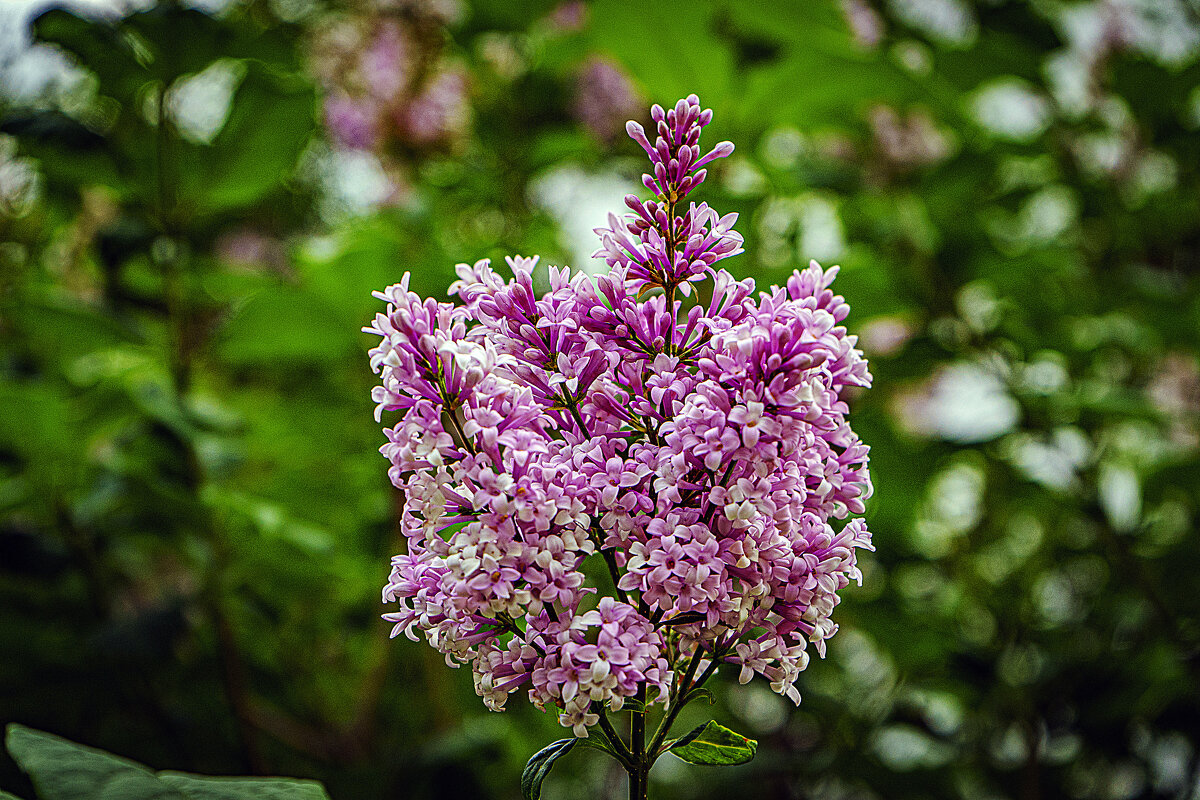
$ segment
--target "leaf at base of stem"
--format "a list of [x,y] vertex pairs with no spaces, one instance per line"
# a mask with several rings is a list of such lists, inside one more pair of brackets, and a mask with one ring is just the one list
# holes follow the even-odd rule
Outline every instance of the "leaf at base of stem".
[[581,741],[575,737],[556,741],[536,753],[527,763],[522,774],[521,785],[523,800],[539,800],[543,781],[554,765],[555,761],[572,750]]

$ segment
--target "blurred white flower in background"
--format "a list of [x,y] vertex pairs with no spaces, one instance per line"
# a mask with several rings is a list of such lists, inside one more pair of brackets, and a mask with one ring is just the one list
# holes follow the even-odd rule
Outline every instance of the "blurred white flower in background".
[[978,24],[968,5],[962,0],[890,0],[889,6],[893,14],[906,24],[923,32],[931,38],[950,44],[962,46],[969,45],[977,35]]
[[23,216],[33,205],[40,193],[41,181],[33,160],[17,156],[17,141],[12,137],[0,134],[0,216],[17,217]]
[[973,116],[979,124],[998,137],[1018,141],[1028,141],[1034,139],[1044,131],[1051,121],[1051,110],[1048,101],[1037,93],[1026,83],[1014,77],[997,79],[985,85],[977,91],[971,102]]
[[558,223],[563,240],[571,255],[573,267],[594,274],[608,272],[605,260],[591,257],[599,244],[595,229],[605,225],[611,208],[624,208],[624,197],[634,189],[633,182],[614,172],[588,173],[576,165],[567,165],[550,170],[532,183],[530,190],[532,203],[545,211]]
[[898,393],[893,399],[895,418],[908,433],[963,443],[978,443],[992,440],[1015,429],[1020,415],[1020,408],[998,375],[981,365],[968,362],[956,362],[942,368],[927,382],[914,389]]
[[205,144],[211,142],[224,125],[229,115],[233,94],[244,73],[244,68],[235,61],[224,59],[215,62],[201,72],[181,79],[173,84],[167,96],[167,109],[182,137],[195,142]]

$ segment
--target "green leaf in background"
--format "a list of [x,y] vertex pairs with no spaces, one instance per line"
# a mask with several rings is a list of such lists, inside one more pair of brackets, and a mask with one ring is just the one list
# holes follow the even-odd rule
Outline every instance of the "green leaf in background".
[[132,40],[119,29],[106,21],[90,20],[58,7],[47,11],[33,21],[33,35],[36,40],[57,46],[73,55],[84,65],[95,73],[101,84],[101,91],[123,101],[133,101],[142,86],[151,78]]
[[733,731],[713,721],[709,721],[680,738],[670,745],[669,750],[672,754],[686,762],[699,765],[734,765],[749,762],[754,756],[757,749],[757,742]]
[[[6,743],[11,756],[31,778],[41,800],[211,800],[329,800],[323,787],[315,781],[283,778],[212,777],[173,772],[155,773],[135,762],[71,742],[51,734],[12,724],[7,729]],[[17,799],[0,791],[0,800]]]
[[716,700],[715,696],[712,691],[706,688],[701,687],[692,690],[687,693],[682,701],[686,704],[698,699],[705,699],[711,705],[715,704]]
[[630,14],[628,4],[612,0],[601,0],[588,6],[593,18],[591,34],[598,49],[611,53],[623,62],[645,87],[651,97],[668,104],[693,92],[703,98],[706,105],[721,107],[729,96],[733,79],[733,58],[728,46],[713,35],[710,23],[710,8],[676,0],[641,5],[638,14]]
[[279,778],[238,778],[201,776],[172,772],[162,772],[157,775],[161,781],[179,790],[190,800],[328,800],[328,795],[322,786],[314,781]]
[[194,145],[181,148],[180,201],[186,211],[202,216],[221,213],[253,205],[281,186],[294,170],[298,156],[308,141],[315,125],[315,95],[312,86],[300,80],[274,74],[261,64],[250,62],[249,68],[233,96],[228,118],[209,146]]
[[70,742],[57,736],[13,724],[7,728],[6,743],[10,755],[30,777],[42,800],[186,800],[186,796],[159,780],[152,772],[137,763],[97,750]]
[[199,10],[174,3],[160,3],[126,18],[122,25],[143,49],[144,55],[142,60],[155,78],[168,84],[183,75],[200,72],[218,57],[227,53],[235,38],[235,32],[220,20]]
[[307,362],[332,361],[347,356],[357,344],[356,331],[348,332],[323,299],[290,285],[261,290],[223,328],[218,350],[221,357],[229,363],[241,366],[252,364],[277,364],[299,361]]
[[542,783],[557,760],[572,750],[580,740],[576,738],[569,738],[556,741],[536,753],[527,763],[522,774],[521,783],[523,800],[539,800],[541,793]]
[[79,185],[103,185],[121,191],[125,182],[106,138],[59,111],[53,110],[34,110],[7,114],[0,122],[0,133],[21,137],[23,151],[38,160],[50,186],[54,188],[63,189],[73,196]]

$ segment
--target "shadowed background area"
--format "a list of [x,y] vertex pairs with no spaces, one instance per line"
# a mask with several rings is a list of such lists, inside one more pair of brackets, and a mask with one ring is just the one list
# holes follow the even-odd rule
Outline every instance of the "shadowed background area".
[[[802,798],[1200,798],[1200,7],[1192,0],[858,0],[623,3],[432,0],[218,0],[164,4],[92,1],[57,10],[28,1],[0,6],[0,723],[17,721],[171,770],[314,776],[338,799],[517,797],[524,760],[563,730],[516,697],[504,715],[485,712],[466,671],[451,671],[428,646],[388,638],[379,598],[398,539],[399,495],[387,481],[362,327],[382,305],[369,295],[411,271],[416,292],[443,297],[457,262],[518,253],[594,271],[592,230],[638,186],[643,153],[623,135],[624,122],[694,91],[716,115],[704,141],[738,144],[696,198],[739,217],[748,252],[724,264],[766,288],[814,259],[843,265],[838,281],[876,382],[855,400],[851,420],[871,449],[876,494],[867,507],[877,549],[835,615],[843,629],[801,678],[798,709],[758,681],[742,686],[726,675],[708,712],[761,741],[755,761],[713,771],[664,758],[652,776],[651,796]],[[620,768],[589,750],[562,760],[544,786],[548,798],[618,796]],[[0,755],[0,788],[31,797],[26,777]]]

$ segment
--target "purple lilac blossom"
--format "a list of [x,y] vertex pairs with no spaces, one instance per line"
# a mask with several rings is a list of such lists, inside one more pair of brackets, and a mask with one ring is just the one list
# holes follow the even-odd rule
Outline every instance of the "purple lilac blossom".
[[[486,706],[498,710],[520,689],[537,708],[555,708],[563,725],[584,737],[603,709],[618,710],[643,689],[648,703],[663,703],[684,664],[737,664],[743,682],[760,673],[776,691],[799,703],[794,681],[809,661],[809,646],[823,656],[840,590],[860,577],[855,551],[872,545],[861,515],[871,490],[867,448],[849,427],[845,390],[871,384],[866,361],[842,323],[850,308],[829,287],[838,270],[813,264],[756,297],[753,280],[738,281],[717,263],[743,251],[735,219],[684,199],[705,180],[706,165],[734,150],[726,141],[702,155],[699,136],[712,117],[693,94],[670,109],[652,107],[654,141],[635,121],[626,128],[653,165],[644,182],[654,198],[626,197],[630,212],[597,231],[610,272],[597,278],[550,266],[548,292],[539,297],[532,287],[537,258],[508,257],[512,278],[504,279],[487,260],[457,266],[456,304],[421,298],[408,288],[408,276],[378,295],[388,306],[366,330],[382,338],[369,357],[382,382],[372,391],[378,413],[402,412],[399,421],[385,429],[391,481],[407,496],[401,523],[408,551],[395,557],[383,597],[396,635],[423,636],[454,666],[469,665]],[[708,280],[705,293],[688,289]]]

